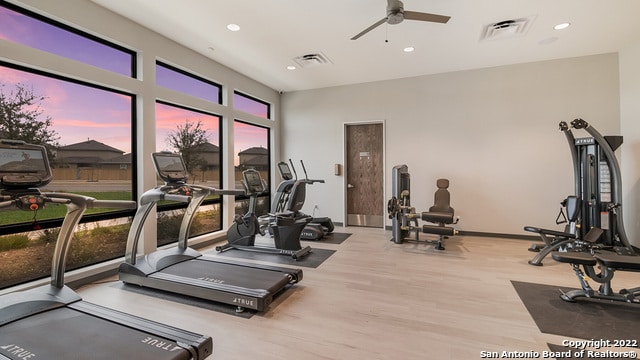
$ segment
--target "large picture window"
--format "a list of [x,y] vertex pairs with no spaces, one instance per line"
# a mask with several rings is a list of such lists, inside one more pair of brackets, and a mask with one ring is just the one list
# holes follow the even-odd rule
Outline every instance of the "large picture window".
[[135,77],[135,52],[42,16],[3,2],[0,6],[0,38],[85,63],[129,77]]
[[[0,137],[44,145],[47,149],[53,180],[40,190],[81,194],[103,200],[134,200],[133,181],[135,174],[133,163],[132,132],[134,96],[129,94],[22,68],[0,63]],[[0,288],[49,275],[52,246],[66,209],[64,205],[48,204],[39,211],[4,210],[0,219],[0,257],[12,261],[0,261]],[[84,216],[67,264],[67,270],[123,256],[128,228],[127,218],[133,211],[115,211],[111,209],[89,209]]]
[[[244,189],[242,182],[242,171],[249,169],[254,169],[259,171],[264,182],[266,182],[266,188],[269,189],[270,173],[270,142],[269,129],[264,127],[259,126],[236,120],[234,122],[235,176],[237,189]],[[270,196],[268,191],[258,197],[256,208],[257,216],[269,213],[269,205]],[[245,214],[248,208],[248,199],[239,198],[236,202],[236,214]]]
[[[219,116],[182,107],[162,102],[156,102],[156,151],[171,151],[181,155],[189,173],[188,182],[215,188],[220,188],[221,180],[220,126],[221,119]],[[185,204],[164,202],[158,205],[158,246],[177,241],[177,236],[184,209]],[[219,196],[212,196],[203,203],[190,229],[190,236],[200,235],[222,229],[222,217]]]

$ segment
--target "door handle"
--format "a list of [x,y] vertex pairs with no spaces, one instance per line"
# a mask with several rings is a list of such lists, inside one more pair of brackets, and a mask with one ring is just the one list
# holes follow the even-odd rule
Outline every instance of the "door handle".
[[347,184],[347,187],[348,189],[355,188],[355,186],[351,184]]

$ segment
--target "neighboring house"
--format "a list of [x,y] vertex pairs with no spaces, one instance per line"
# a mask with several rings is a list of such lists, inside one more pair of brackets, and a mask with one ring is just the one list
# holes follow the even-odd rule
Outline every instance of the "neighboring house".
[[78,168],[83,167],[94,167],[106,160],[113,159],[124,155],[124,152],[103,143],[93,140],[88,140],[86,141],[57,148],[56,162],[57,166]]
[[200,170],[213,171],[219,170],[220,166],[220,151],[219,147],[213,144],[208,142],[192,147],[192,153],[205,162],[205,169],[200,168]]
[[239,159],[239,165],[237,170],[255,169],[261,171],[267,171],[269,167],[269,154],[268,149],[261,147],[253,147],[246,150],[242,151],[238,153]]
[[132,158],[131,154],[126,154],[122,151],[100,142],[93,140],[89,140],[82,142],[60,147],[58,148],[55,160],[53,164],[55,174],[54,178],[60,180],[89,180],[93,181],[106,180],[126,180],[131,179],[131,170]]

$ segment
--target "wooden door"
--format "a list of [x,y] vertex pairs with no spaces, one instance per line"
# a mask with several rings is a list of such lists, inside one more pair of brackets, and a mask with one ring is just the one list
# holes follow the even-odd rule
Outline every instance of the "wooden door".
[[347,182],[346,197],[347,225],[354,226],[384,227],[384,152],[383,123],[374,123],[372,124],[364,124],[346,125],[345,131],[346,151],[345,170]]

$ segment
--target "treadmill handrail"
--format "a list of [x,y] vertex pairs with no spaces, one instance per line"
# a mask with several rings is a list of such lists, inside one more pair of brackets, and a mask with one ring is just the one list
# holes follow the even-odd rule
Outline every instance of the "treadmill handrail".
[[65,204],[67,208],[67,212],[64,218],[56,243],[53,256],[51,276],[51,285],[61,289],[64,285],[64,276],[66,261],[74,231],[85,211],[90,208],[115,208],[132,209],[136,207],[136,201],[114,200],[97,200],[91,197],[76,194],[64,193],[44,193],[45,196],[54,199],[66,199],[70,201]]
[[4,201],[0,203],[0,208],[11,206],[24,210],[30,210],[25,208],[20,204],[22,195],[36,196],[40,198],[44,204],[51,203],[64,204],[67,209],[55,246],[52,260],[51,277],[51,285],[59,289],[63,288],[64,284],[64,276],[66,261],[74,231],[83,215],[86,210],[90,208],[115,208],[132,209],[136,207],[136,201],[114,200],[98,200],[92,197],[75,194],[59,192],[40,192],[39,190],[25,189],[25,193],[16,192],[12,195],[4,195],[0,197]]
[[[192,222],[199,207],[207,196],[211,194],[232,195],[242,195],[246,192],[242,190],[228,190],[218,189],[201,185],[196,185],[183,183],[175,184],[168,184],[151,189],[142,194],[140,198],[140,206],[136,212],[128,235],[125,253],[125,262],[131,265],[135,265],[137,260],[137,254],[138,244],[143,227],[150,212],[157,203],[162,200],[169,200],[183,202],[188,202],[180,227],[178,239],[178,246],[181,250],[185,250],[187,246],[189,231]],[[185,187],[192,191],[193,195],[189,196],[178,194],[172,194],[168,192],[178,187]]]
[[178,240],[177,240],[179,249],[186,250],[188,246],[189,231],[193,220],[194,219],[198,209],[206,197],[211,194],[228,195],[245,195],[245,190],[229,190],[219,189],[202,185],[184,185],[194,191],[194,196],[184,213],[179,231]]
[[143,193],[140,197],[140,205],[135,214],[128,234],[125,255],[125,262],[132,265],[135,265],[137,252],[138,242],[145,222],[149,214],[159,200],[168,200],[184,202],[190,202],[193,197],[177,194],[167,194],[168,189],[173,189],[176,187],[161,186],[149,190]]

